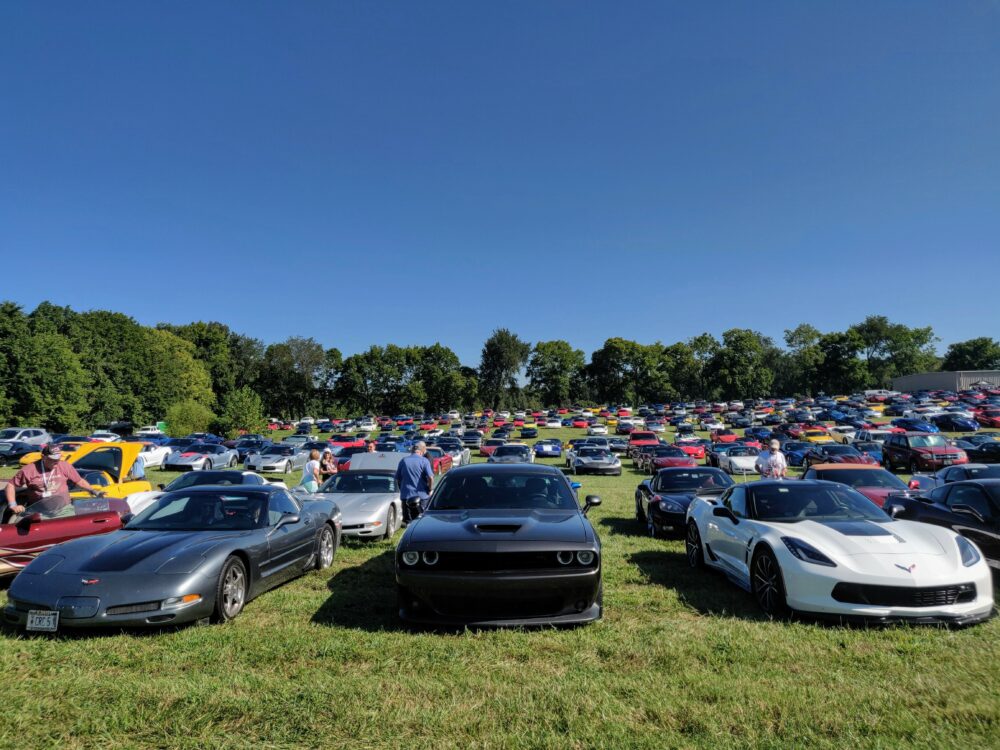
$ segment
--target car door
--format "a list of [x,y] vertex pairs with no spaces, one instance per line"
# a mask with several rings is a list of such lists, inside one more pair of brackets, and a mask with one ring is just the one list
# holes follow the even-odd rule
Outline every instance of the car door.
[[746,491],[744,486],[740,485],[729,489],[721,498],[720,505],[730,511],[735,519],[713,514],[708,525],[707,542],[716,558],[721,562],[724,567],[743,581],[748,581],[748,566],[745,553],[746,541],[751,532],[749,523],[746,518]]
[[1000,561],[1000,530],[998,526],[1000,515],[989,497],[980,486],[969,484],[955,484],[946,498],[954,520],[952,527],[955,531],[974,541],[988,558],[994,561]]
[[108,510],[105,502],[102,510],[96,504],[94,512],[85,512],[81,506],[76,515],[30,522],[23,519],[21,523],[0,525],[0,575],[18,572],[40,553],[57,544],[76,538],[114,531],[122,527],[118,513]]
[[[282,581],[300,572],[303,564],[312,553],[317,530],[311,517],[303,513],[301,507],[287,491],[278,491],[270,495],[268,505],[268,555],[266,563],[261,566],[261,574],[266,586],[276,585]],[[298,521],[288,522],[288,516],[298,516]]]

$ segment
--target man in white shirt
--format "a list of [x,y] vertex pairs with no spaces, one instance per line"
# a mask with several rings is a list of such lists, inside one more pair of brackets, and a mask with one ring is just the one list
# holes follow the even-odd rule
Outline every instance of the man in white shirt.
[[780,442],[777,440],[771,440],[769,444],[769,450],[765,450],[759,453],[755,466],[762,478],[771,479],[781,479],[787,477],[787,462],[783,454],[780,449]]

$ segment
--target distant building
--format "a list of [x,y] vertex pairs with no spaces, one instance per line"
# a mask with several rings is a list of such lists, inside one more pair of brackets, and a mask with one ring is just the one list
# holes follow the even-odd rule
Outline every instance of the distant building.
[[977,371],[949,371],[918,373],[893,378],[892,382],[894,390],[911,392],[927,390],[943,390],[958,391],[982,387],[1000,387],[1000,370],[979,370]]

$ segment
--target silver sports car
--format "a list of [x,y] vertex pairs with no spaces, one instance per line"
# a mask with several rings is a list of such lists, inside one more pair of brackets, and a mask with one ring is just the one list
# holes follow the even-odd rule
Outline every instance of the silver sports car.
[[331,565],[340,540],[340,511],[331,499],[298,500],[285,489],[272,486],[200,486],[165,494],[121,530],[64,543],[45,551],[27,565],[10,587],[4,617],[7,623],[34,631],[55,632],[62,629],[102,626],[154,626],[204,620],[225,622],[236,617],[249,599],[312,568],[323,569]]
[[290,473],[297,469],[301,469],[309,461],[309,451],[295,444],[282,443],[265,447],[261,452],[248,454],[244,465],[247,470],[270,473]]
[[239,462],[237,451],[221,445],[205,443],[195,443],[181,450],[172,452],[164,461],[163,468],[169,471],[211,470],[229,468],[237,466]]
[[393,470],[381,469],[353,469],[331,476],[315,494],[302,496],[310,498],[324,498],[335,501],[342,514],[342,532],[346,537],[390,539],[400,527],[402,516],[402,505]]

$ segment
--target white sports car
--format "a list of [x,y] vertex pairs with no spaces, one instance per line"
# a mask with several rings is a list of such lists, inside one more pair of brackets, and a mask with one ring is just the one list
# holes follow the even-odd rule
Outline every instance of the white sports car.
[[841,484],[811,480],[783,481],[768,480],[732,486],[719,499],[695,498],[687,511],[686,553],[691,567],[706,566],[720,570],[735,584],[752,593],[761,609],[770,616],[783,616],[792,611],[824,618],[878,622],[908,621],[918,623],[972,624],[990,618],[994,605],[992,578],[985,559],[974,543],[941,526],[893,519],[854,489]]
[[608,431],[606,425],[602,424],[595,424],[588,427],[587,434],[592,436],[601,435],[607,435]]
[[757,448],[749,446],[733,445],[734,446],[719,457],[719,467],[728,473],[741,475],[758,473],[756,466],[759,453]]

